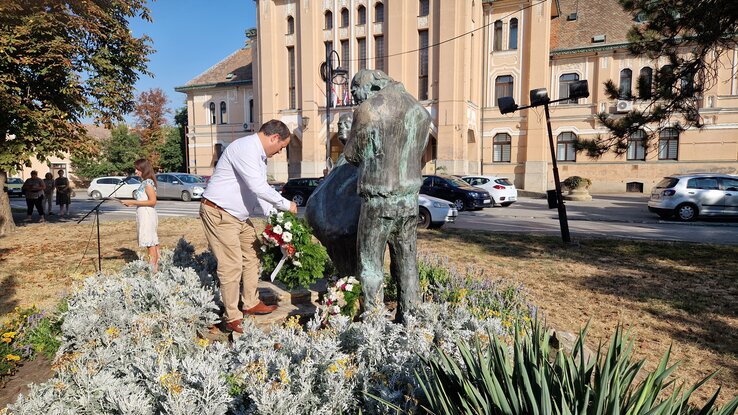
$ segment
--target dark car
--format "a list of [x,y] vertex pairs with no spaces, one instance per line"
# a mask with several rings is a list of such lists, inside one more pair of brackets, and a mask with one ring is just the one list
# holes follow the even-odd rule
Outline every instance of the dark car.
[[290,179],[283,185],[281,190],[282,196],[294,202],[299,206],[305,206],[308,199],[324,178],[320,177],[318,178],[308,178]]
[[456,205],[457,210],[474,210],[492,206],[492,200],[488,191],[477,187],[473,187],[459,178],[453,176],[439,175],[426,175],[420,189],[420,193],[449,201]]

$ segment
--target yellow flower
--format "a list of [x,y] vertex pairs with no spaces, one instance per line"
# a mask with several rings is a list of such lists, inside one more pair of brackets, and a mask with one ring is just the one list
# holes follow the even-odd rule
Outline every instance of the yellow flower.
[[180,383],[182,375],[175,371],[176,372],[169,373],[164,375],[159,378],[161,384],[169,391],[176,394],[180,393],[183,389]]
[[11,361],[18,361],[22,358],[20,356],[12,354],[7,354],[6,356],[6,360]]
[[287,371],[283,368],[281,369],[279,374],[281,383],[287,384],[288,382],[289,384],[289,379],[287,375]]
[[338,366],[336,364],[332,364],[328,367],[328,371],[332,373],[336,373],[338,370]]
[[110,327],[104,332],[109,336],[114,338],[117,337],[120,333],[120,331],[115,327]]
[[9,332],[7,332],[2,335],[2,338],[5,339],[5,338],[12,339],[15,337],[16,333],[17,332],[11,331]]
[[196,344],[201,347],[204,348],[206,348],[209,344],[209,340],[204,338],[199,338],[196,340]]
[[294,330],[302,329],[301,325],[299,323],[299,317],[295,315],[291,317],[284,323],[284,327],[290,329],[296,329]]

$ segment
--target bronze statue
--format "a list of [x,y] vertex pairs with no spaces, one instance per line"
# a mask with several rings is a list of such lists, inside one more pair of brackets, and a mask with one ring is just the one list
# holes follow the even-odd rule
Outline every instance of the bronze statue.
[[351,86],[353,98],[359,105],[355,110],[349,139],[344,150],[345,160],[357,166],[359,171],[358,190],[361,202],[357,236],[358,264],[358,275],[361,280],[365,310],[369,312],[383,307],[383,270],[385,249],[388,243],[391,257],[390,272],[398,287],[398,307],[395,320],[402,321],[404,313],[412,310],[419,300],[419,290],[416,243],[417,233],[418,195],[422,180],[422,155],[427,144],[431,118],[427,110],[397,82],[381,71],[371,70],[361,70],[354,76]]

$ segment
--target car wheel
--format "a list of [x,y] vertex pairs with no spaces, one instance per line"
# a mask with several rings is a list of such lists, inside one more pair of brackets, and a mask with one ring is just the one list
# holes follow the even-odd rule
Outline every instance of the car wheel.
[[305,202],[305,199],[303,195],[301,194],[296,194],[292,197],[292,201],[298,206],[303,206]]
[[188,202],[192,200],[192,196],[189,192],[185,191],[183,191],[181,195],[181,200],[185,202]]
[[698,215],[698,208],[693,204],[689,203],[685,203],[678,206],[677,207],[675,212],[678,219],[682,221],[692,221],[696,219]]
[[418,219],[418,225],[417,223],[418,228],[424,229],[428,229],[431,225],[431,217],[430,213],[426,208],[422,207],[419,208]]
[[98,200],[102,199],[102,194],[98,191],[94,190],[96,191],[91,192],[91,196],[94,200]]
[[457,199],[453,202],[459,212],[464,210],[464,201],[461,199]]

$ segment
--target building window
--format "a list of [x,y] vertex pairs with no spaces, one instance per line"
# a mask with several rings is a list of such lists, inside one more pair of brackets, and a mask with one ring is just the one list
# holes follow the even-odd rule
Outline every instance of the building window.
[[673,88],[672,87],[675,81],[674,77],[674,73],[672,65],[664,65],[658,70],[657,75],[657,84],[660,89],[660,95],[664,96],[668,96],[671,92]]
[[295,52],[294,47],[287,47],[288,53],[289,77],[289,109],[297,109],[296,100],[296,83]]
[[518,18],[512,18],[509,23],[509,49],[516,50],[518,46]]
[[347,40],[342,40],[340,41],[341,45],[341,59],[340,66],[348,70],[349,70],[350,53],[349,46],[349,41]]
[[687,70],[682,75],[680,79],[680,95],[687,97],[692,97],[695,91],[694,84],[694,77],[693,73]]
[[659,147],[658,152],[660,160],[678,160],[678,149],[679,133],[676,128],[666,128],[661,131],[659,137]]
[[288,16],[287,21],[287,35],[291,35],[294,34],[295,28],[294,23],[294,19],[292,16]]
[[628,137],[627,160],[641,161],[645,160],[646,140],[646,133],[642,130],[637,130]]
[[385,22],[384,21],[384,7],[383,3],[379,2],[381,3],[376,3],[375,8],[375,18],[374,22],[379,23]]
[[357,10],[357,25],[365,25],[366,23],[366,8],[362,5],[360,5]]
[[504,75],[502,76],[498,76],[495,80],[495,99],[493,105],[496,105],[497,100],[502,97],[513,97],[513,77],[509,75]]
[[211,102],[209,105],[209,112],[210,124],[216,124],[216,107],[214,102]]
[[327,9],[324,15],[324,29],[327,30],[332,30],[333,28],[333,15],[331,11]]
[[429,0],[420,0],[419,3],[419,16],[428,16],[430,7],[429,6]]
[[638,88],[638,97],[641,99],[650,99],[652,95],[652,84],[653,72],[652,68],[648,67],[643,67],[640,71],[637,88]]
[[358,55],[359,63],[358,61],[359,70],[367,68],[366,61],[367,50],[366,47],[366,38],[357,38]]
[[558,135],[557,140],[557,161],[576,161],[576,154],[574,145],[576,140],[576,135],[571,132],[563,132]]
[[254,101],[253,99],[249,99],[249,107],[248,111],[249,117],[248,121],[252,123],[254,122]]
[[221,101],[220,104],[220,120],[221,124],[226,124],[228,123],[227,116],[227,106],[225,102]]
[[429,38],[428,37],[428,30],[421,30],[419,33],[419,83],[418,100],[428,100],[428,68],[429,64],[428,47]]
[[503,40],[503,24],[501,20],[494,21],[493,44],[493,50],[498,51],[502,50]]
[[493,162],[511,162],[511,138],[509,134],[505,133],[499,133],[494,136],[493,143]]
[[[559,99],[569,98],[569,88],[571,83],[579,80],[579,75],[575,73],[570,73],[561,75],[559,79]],[[566,101],[561,101],[561,104],[577,104],[579,99],[571,99]]]
[[375,36],[374,40],[375,46],[375,69],[378,70],[385,71],[385,58],[384,37],[380,35],[379,36]]
[[341,11],[341,27],[344,28],[349,26],[349,12],[347,8],[343,8]]
[[630,99],[632,95],[632,70],[627,68],[620,71],[620,82],[619,95],[621,99]]

